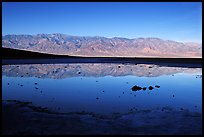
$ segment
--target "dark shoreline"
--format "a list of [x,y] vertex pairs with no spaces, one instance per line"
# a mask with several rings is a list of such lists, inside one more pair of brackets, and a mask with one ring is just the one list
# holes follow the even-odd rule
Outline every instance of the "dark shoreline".
[[156,135],[202,135],[202,114],[197,112],[191,112],[187,110],[177,111],[173,109],[169,108],[165,108],[163,111],[159,110],[150,110],[148,111],[144,110],[128,113],[127,114],[113,115],[105,117],[98,115],[94,115],[86,113],[79,113],[61,114],[47,113],[47,111],[36,109],[38,107],[30,105],[29,107],[30,102],[11,102],[13,101],[5,102],[5,100],[2,104],[3,111],[2,112],[2,127],[3,125],[2,134],[5,135],[64,135],[96,135],[94,134],[103,135],[151,135],[149,134]]
[[197,68],[201,68],[202,66],[202,58],[161,58],[141,57],[93,57],[89,57],[71,56],[61,55],[47,54],[35,52],[21,50],[5,48],[2,48],[2,65],[15,64],[45,64],[66,63],[120,63],[141,64],[152,64],[164,66],[180,67]]
[[114,63],[123,64],[127,63],[132,64],[151,64],[163,66],[172,67],[176,67],[195,68],[202,68],[202,59],[178,59],[160,58],[161,59],[155,58],[148,59],[144,58],[135,58],[137,59],[129,58],[82,58],[84,57],[80,58],[53,58],[47,59],[49,58],[39,59],[34,59],[36,58],[30,59],[2,59],[2,65],[23,64],[54,64],[79,63]]

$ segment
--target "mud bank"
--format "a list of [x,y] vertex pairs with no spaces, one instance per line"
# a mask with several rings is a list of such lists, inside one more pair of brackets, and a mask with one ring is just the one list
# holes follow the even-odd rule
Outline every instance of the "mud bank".
[[46,112],[42,109],[35,109],[40,107],[37,107],[30,105],[30,103],[24,103],[3,101],[2,108],[2,119],[3,123],[2,126],[3,128],[2,133],[5,135],[20,135],[27,134],[33,135],[37,134],[42,135],[59,134],[57,135],[82,134],[113,134],[120,135],[118,134],[126,135],[124,134],[137,135],[174,135],[181,134],[188,135],[186,134],[197,135],[202,134],[202,114],[195,112],[191,112],[187,110],[183,110],[177,111],[167,107],[166,108],[150,110],[142,110],[132,111],[125,114],[120,114],[116,113],[112,115],[107,116],[103,116],[98,114],[90,113],[82,112],[84,113],[75,113],[63,114],[52,112],[46,109]]

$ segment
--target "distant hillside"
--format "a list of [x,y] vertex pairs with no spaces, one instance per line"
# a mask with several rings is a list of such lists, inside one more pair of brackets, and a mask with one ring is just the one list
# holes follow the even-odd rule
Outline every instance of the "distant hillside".
[[103,57],[101,56],[110,57],[165,57],[169,58],[180,57],[189,57],[187,58],[196,57],[202,57],[202,45],[195,43],[182,43],[168,40],[164,40],[157,38],[140,38],[132,39],[113,37],[115,38],[95,37],[89,37],[73,36],[62,34],[39,34],[37,35],[10,35],[2,36],[2,47],[17,49],[21,49],[34,51],[53,54],[62,55],[81,56],[96,57]]

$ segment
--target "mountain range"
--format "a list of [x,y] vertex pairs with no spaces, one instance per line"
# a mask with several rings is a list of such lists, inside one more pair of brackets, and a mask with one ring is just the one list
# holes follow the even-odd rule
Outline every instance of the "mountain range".
[[2,47],[8,48],[25,50],[38,52],[43,53],[48,53],[60,55],[82,56],[89,57],[165,57],[169,58],[180,57],[190,57],[195,57],[202,58],[202,44],[189,42],[190,43],[183,43],[170,40],[165,40],[158,38],[139,38],[131,39],[116,37],[110,38],[95,36],[96,37],[84,36],[75,36],[56,33],[54,34],[48,34],[26,35],[8,35],[2,36]]

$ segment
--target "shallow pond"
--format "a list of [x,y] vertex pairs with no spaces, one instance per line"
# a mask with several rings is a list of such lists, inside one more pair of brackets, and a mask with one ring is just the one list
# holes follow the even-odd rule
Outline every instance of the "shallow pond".
[[[190,68],[172,67],[144,64],[129,64],[91,63],[73,63],[69,64],[36,64],[14,65],[2,65],[2,100],[14,100],[30,102],[36,106],[47,107],[50,111],[67,113],[72,112],[88,112],[100,114],[127,113],[132,111],[141,110],[161,109],[167,107],[179,110],[187,109],[191,111],[202,112],[202,68]],[[132,87],[135,85],[142,88],[146,87],[146,90],[141,89],[133,92]],[[149,88],[151,85],[153,89]]]

